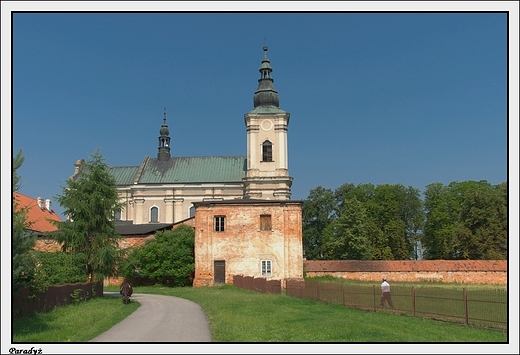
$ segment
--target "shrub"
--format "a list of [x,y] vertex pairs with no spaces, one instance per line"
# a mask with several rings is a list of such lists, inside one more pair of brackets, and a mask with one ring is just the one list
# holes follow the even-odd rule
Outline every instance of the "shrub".
[[191,285],[194,268],[194,231],[192,227],[182,225],[172,230],[157,232],[154,238],[147,241],[144,246],[130,250],[128,256],[121,264],[119,271],[120,275],[132,282],[144,284],[160,284],[172,286],[187,286]]
[[86,280],[84,265],[80,255],[74,255],[63,252],[51,252],[31,251],[36,261],[36,267],[34,284],[33,289],[36,291],[43,292],[51,285],[56,285],[85,282]]

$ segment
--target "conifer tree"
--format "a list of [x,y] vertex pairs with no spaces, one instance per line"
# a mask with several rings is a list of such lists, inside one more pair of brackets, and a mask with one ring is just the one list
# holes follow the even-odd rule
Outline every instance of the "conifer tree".
[[[30,285],[34,277],[34,270],[35,264],[30,252],[35,245],[36,237],[30,230],[30,225],[27,221],[27,212],[25,208],[20,208],[17,204],[13,194],[13,208],[12,212],[13,216],[12,225],[13,230],[12,235],[12,291],[15,295],[21,287]],[[25,159],[21,148],[13,159],[13,166],[12,189],[13,193],[18,191],[21,186],[21,178],[17,171],[22,165]]]
[[62,244],[62,251],[74,254],[76,260],[80,260],[85,267],[86,281],[91,282],[97,282],[102,281],[104,277],[115,276],[122,253],[118,246],[118,241],[120,237],[115,230],[114,221],[115,212],[122,207],[119,201],[115,179],[110,173],[104,159],[97,150],[90,155],[90,160],[83,163],[77,175],[66,181],[66,185],[63,189],[63,194],[55,197],[64,210],[67,220],[62,222],[55,222],[60,231],[56,235],[55,239]]

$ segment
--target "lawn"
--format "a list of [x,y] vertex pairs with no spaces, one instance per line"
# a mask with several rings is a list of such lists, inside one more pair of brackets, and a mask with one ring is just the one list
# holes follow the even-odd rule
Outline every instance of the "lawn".
[[[156,287],[134,287],[134,293],[149,293],[175,296],[191,300],[201,305],[208,319],[214,342],[225,343],[427,343],[485,343],[508,344],[508,335],[506,331],[479,328],[382,312],[372,312],[348,308],[341,305],[328,304],[312,300],[294,298],[283,295],[273,295],[254,292],[228,285],[219,287],[187,288]],[[120,298],[104,297],[59,308],[47,313],[42,313],[16,320],[13,324],[14,342],[85,342],[105,331],[128,315],[140,305],[134,301],[129,306],[122,303]],[[118,287],[105,287],[105,291],[116,291]]]

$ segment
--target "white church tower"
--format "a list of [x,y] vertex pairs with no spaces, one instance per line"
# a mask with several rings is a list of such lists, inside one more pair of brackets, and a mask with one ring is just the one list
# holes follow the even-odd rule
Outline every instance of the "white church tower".
[[279,96],[273,85],[272,70],[267,54],[268,46],[263,46],[264,56],[259,70],[260,76],[257,89],[254,95],[254,109],[244,115],[245,124],[247,129],[247,171],[244,180],[245,198],[258,199],[290,200],[291,188],[293,178],[289,176],[288,165],[287,133],[290,114],[279,108]]

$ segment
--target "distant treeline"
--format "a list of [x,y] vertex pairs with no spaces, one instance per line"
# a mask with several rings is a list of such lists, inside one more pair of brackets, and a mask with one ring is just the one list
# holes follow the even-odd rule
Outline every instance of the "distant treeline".
[[319,186],[311,190],[308,197],[303,203],[303,240],[304,252],[307,259],[344,260],[413,260],[417,259],[474,260],[498,260],[507,258],[507,247],[508,227],[507,223],[508,199],[508,186],[506,182],[493,186],[484,180],[478,181],[452,182],[446,186],[441,183],[428,184],[423,194],[418,189],[400,184],[392,185],[355,184],[347,183],[334,190]]

